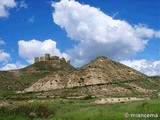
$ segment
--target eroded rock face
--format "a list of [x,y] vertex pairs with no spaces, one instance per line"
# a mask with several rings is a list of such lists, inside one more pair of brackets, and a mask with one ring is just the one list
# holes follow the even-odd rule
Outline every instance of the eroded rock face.
[[149,98],[143,98],[131,97],[127,97],[129,98],[125,97],[123,98],[102,98],[95,101],[96,104],[100,104],[113,103],[127,102],[133,101],[136,101],[149,100]]
[[[101,56],[99,57],[98,57],[93,61],[86,65],[80,68],[76,69],[66,69],[64,68],[54,72],[52,74],[48,75],[45,77],[40,79],[35,83],[31,86],[29,88],[25,89],[26,92],[37,91],[45,91],[55,89],[67,88],[71,87],[80,86],[93,85],[98,84],[102,84],[114,82],[130,80],[140,78],[146,77],[145,75],[137,71],[119,63],[108,59],[108,58]],[[57,65],[61,66],[63,65],[59,64]],[[67,68],[71,68],[73,67],[69,67]]]

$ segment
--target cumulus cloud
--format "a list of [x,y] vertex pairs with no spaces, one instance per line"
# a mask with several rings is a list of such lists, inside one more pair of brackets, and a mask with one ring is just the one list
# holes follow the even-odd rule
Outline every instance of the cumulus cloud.
[[31,16],[33,17],[29,17],[28,22],[29,23],[34,23],[35,19],[35,16]]
[[50,39],[42,41],[40,41],[33,39],[34,40],[27,41],[21,40],[18,42],[19,48],[19,54],[22,58],[26,59],[29,63],[33,63],[33,58],[37,56],[44,56],[45,53],[48,53],[52,55],[63,57],[67,58],[67,54],[63,53],[62,54],[58,48],[57,49],[56,42],[54,40]]
[[126,65],[139,71],[140,71],[145,74],[151,76],[159,75],[160,77],[160,61],[154,61],[142,59],[140,60],[127,60],[121,61],[121,63]]
[[6,43],[2,40],[0,40],[0,45],[4,45]]
[[0,63],[3,62],[7,62],[10,57],[10,54],[5,52],[2,50],[0,50]]
[[155,35],[156,37],[160,38],[160,31],[157,31]]
[[130,56],[134,55],[138,52],[143,51],[143,50],[147,44],[148,40],[154,37],[159,37],[159,31],[155,31],[142,24],[136,25],[134,25],[134,26],[123,20],[121,20],[115,19],[108,15],[104,13],[99,9],[91,6],[89,5],[80,4],[80,3],[73,0],[61,0],[60,2],[56,2],[52,3],[52,7],[53,6],[55,10],[53,13],[53,21],[63,29],[67,32],[67,36],[73,40],[75,40],[79,42],[78,46],[77,44],[73,49],[66,51],[69,56],[72,64],[76,66],[80,66],[99,55],[102,55],[107,56],[112,59],[117,59],[126,58]]
[[119,13],[120,12],[115,12],[112,16],[112,18],[115,18]]
[[0,68],[0,70],[13,70],[23,68],[27,66],[25,65],[24,65],[18,62],[14,63],[8,63],[4,66]]
[[26,4],[25,0],[21,0],[23,1],[20,1],[19,6],[19,8],[23,8],[27,9],[28,8],[28,4]]
[[[5,53],[3,49],[0,49],[0,62],[1,64],[5,64],[9,59],[10,58],[10,54],[6,52]],[[2,40],[0,40],[0,45],[4,45],[6,43]]]
[[[0,70],[12,70],[21,68],[27,66],[19,63],[20,62],[12,63],[8,63],[10,59],[10,54],[6,52],[2,49],[0,49]],[[0,45],[4,45],[6,43],[2,40],[0,40]]]
[[7,17],[9,14],[8,10],[11,8],[17,7],[16,6],[16,2],[13,0],[0,0],[0,17]]

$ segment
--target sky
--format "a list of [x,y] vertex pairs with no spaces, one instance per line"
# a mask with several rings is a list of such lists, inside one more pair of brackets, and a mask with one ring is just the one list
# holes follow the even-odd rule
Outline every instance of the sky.
[[0,70],[9,70],[22,68],[33,63],[36,56],[44,56],[45,53],[49,53],[54,56],[54,55],[59,56],[71,61],[71,64],[76,67],[80,67],[94,59],[98,56],[105,56],[111,59],[122,63],[139,71],[149,76],[160,75],[160,4],[160,0],[51,0],[0,0]]

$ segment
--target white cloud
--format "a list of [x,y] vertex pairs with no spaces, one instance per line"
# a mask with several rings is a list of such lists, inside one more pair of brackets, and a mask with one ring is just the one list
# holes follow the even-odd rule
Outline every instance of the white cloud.
[[115,12],[112,16],[112,18],[115,18],[119,13],[120,12]]
[[23,8],[27,9],[28,8],[28,4],[26,4],[25,0],[21,0],[23,1],[20,1],[19,6],[19,8]]
[[[6,52],[3,51],[5,50],[0,49],[0,70],[9,70],[18,69],[26,66],[27,65],[23,65],[18,62],[14,63],[8,63],[10,59],[10,54]],[[6,43],[2,40],[0,40],[0,45],[4,45]]]
[[[0,65],[3,65],[7,63],[10,57],[10,54],[6,52],[5,53],[3,49],[0,49]],[[6,43],[4,41],[0,39],[0,45],[4,45]]]
[[160,31],[157,31],[155,34],[155,36],[160,38]]
[[134,35],[139,38],[143,38],[141,39],[145,38],[149,38],[147,39],[152,38],[153,38],[156,33],[157,32],[152,29],[148,29],[146,25],[140,25],[142,24],[138,25],[135,25],[134,28],[134,33],[135,31]]
[[125,60],[120,62],[130,67],[142,72],[143,73],[147,75],[152,76],[159,75],[160,77],[160,61],[154,61],[142,59],[140,60]]
[[56,46],[56,42],[51,39],[46,40],[42,41],[40,41],[33,39],[34,40],[27,41],[21,40],[18,42],[19,48],[19,54],[22,58],[26,59],[29,63],[33,63],[33,58],[39,56],[44,56],[45,53],[48,53],[52,55],[63,57],[67,58],[67,55],[65,53],[61,53],[60,51]]
[[16,2],[13,0],[0,0],[0,17],[7,17],[9,14],[8,10],[11,8],[17,7],[16,6]]
[[14,63],[9,63],[4,66],[0,68],[0,70],[13,70],[23,68],[27,66],[25,65],[24,65],[18,62]]
[[35,16],[33,16],[28,19],[28,23],[34,23],[35,19]]
[[7,62],[10,57],[10,54],[5,52],[1,49],[0,50],[0,62]]
[[76,66],[80,66],[99,55],[102,55],[107,56],[112,59],[116,59],[125,58],[134,55],[138,52],[143,51],[143,50],[147,44],[148,40],[154,37],[158,37],[157,31],[155,31],[151,29],[144,25],[136,25],[134,26],[123,20],[116,20],[110,16],[109,16],[101,11],[97,8],[82,4],[73,0],[61,0],[60,2],[56,2],[52,3],[52,7],[53,6],[55,10],[53,13],[53,18],[54,22],[67,32],[67,36],[73,40],[79,41],[79,44],[77,45],[72,49],[67,51],[67,53],[70,57],[71,63]]
[[0,45],[4,45],[6,43],[2,40],[0,40]]

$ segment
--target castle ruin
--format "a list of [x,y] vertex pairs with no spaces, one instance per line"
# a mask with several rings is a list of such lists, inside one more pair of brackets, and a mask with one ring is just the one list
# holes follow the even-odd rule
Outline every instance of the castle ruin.
[[50,54],[45,54],[45,56],[43,57],[35,57],[34,62],[35,60],[35,63],[43,61],[60,61],[58,62],[63,61],[64,61],[68,63],[70,63],[70,61],[66,61],[63,57],[61,58],[60,58],[57,56],[50,56]]

